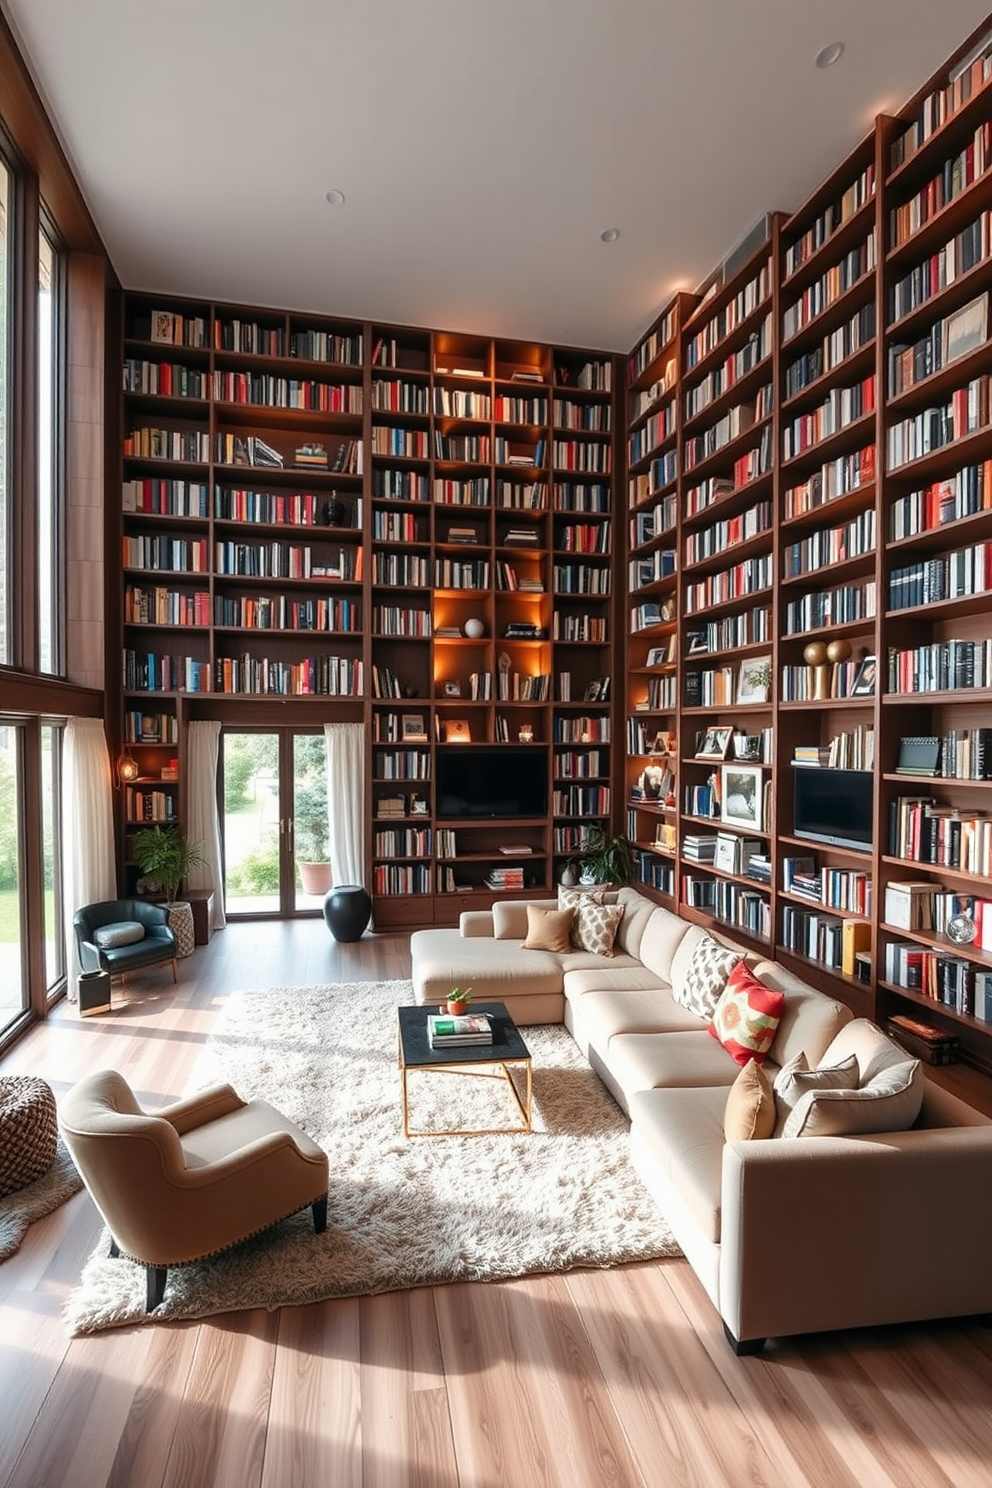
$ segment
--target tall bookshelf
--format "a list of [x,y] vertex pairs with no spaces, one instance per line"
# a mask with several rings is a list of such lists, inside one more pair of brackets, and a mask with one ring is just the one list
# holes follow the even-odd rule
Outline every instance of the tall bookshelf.
[[[628,530],[625,775],[629,832],[638,847],[645,891],[692,919],[732,933],[883,1023],[894,1013],[920,1017],[957,1037],[965,1060],[992,1070],[992,776],[992,630],[992,451],[988,372],[988,308],[992,277],[990,38],[976,33],[896,118],[884,118],[794,214],[770,218],[768,239],[742,267],[715,272],[693,310],[674,302],[629,357],[627,386]],[[834,769],[866,782],[872,803],[871,842],[830,845],[798,834],[794,806],[798,770],[819,770],[826,788],[849,788]],[[725,793],[735,773],[762,790],[760,821],[746,827]],[[767,700],[741,703],[741,673],[755,659],[770,662]],[[901,766],[916,739],[938,741],[936,775]],[[673,753],[656,761],[670,805],[644,793],[646,767],[669,741]],[[984,919],[989,926],[970,940],[951,916]],[[671,347],[664,380],[652,370],[663,341]],[[768,293],[737,299],[766,270]],[[756,463],[736,466],[744,447],[757,450]]]
[[[614,357],[600,352],[143,295],[126,295],[123,314],[123,716],[143,775],[127,795],[128,818],[183,820],[183,738],[188,718],[210,716],[255,727],[289,704],[307,725],[334,717],[364,720],[368,742],[367,857],[377,925],[454,921],[460,909],[489,903],[502,892],[547,891],[593,825],[611,826],[614,646],[613,488],[616,434]],[[525,822],[436,821],[435,784],[439,751],[483,746],[542,751],[549,778],[548,812]]]

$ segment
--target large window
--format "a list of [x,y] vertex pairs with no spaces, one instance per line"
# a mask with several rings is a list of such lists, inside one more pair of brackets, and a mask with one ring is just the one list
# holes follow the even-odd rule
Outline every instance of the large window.
[[10,234],[11,228],[12,178],[5,161],[0,156],[0,663],[9,663],[11,659],[11,571],[12,548],[9,470],[10,329],[11,273]]
[[22,742],[23,728],[12,723],[0,721],[0,1036],[23,1016],[28,1006],[28,991],[24,950],[24,889],[21,848],[21,785],[23,754]]
[[63,674],[62,624],[65,611],[62,524],[63,465],[61,455],[65,442],[60,436],[62,410],[60,336],[62,318],[60,312],[60,259],[51,234],[43,224],[39,232],[38,293],[38,537],[37,549],[38,597],[38,660],[41,673]]
[[40,730],[43,881],[44,895],[45,985],[49,1000],[61,992],[66,974],[63,907],[62,820],[62,796],[61,791],[64,724],[43,723]]

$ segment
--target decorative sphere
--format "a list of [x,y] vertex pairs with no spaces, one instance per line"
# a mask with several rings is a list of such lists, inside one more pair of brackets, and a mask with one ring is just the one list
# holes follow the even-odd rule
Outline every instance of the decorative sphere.
[[843,663],[850,659],[852,652],[852,645],[845,639],[837,639],[827,644],[827,660],[833,664]]
[[470,618],[464,624],[463,629],[466,637],[474,639],[478,639],[484,636],[485,628],[483,621],[477,618]]
[[803,652],[804,661],[810,666],[820,666],[826,662],[828,655],[828,647],[822,642],[811,642],[805,648]]

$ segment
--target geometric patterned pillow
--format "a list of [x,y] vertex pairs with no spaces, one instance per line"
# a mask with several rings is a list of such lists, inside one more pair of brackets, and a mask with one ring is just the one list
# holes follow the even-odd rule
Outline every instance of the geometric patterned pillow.
[[574,947],[580,947],[579,935],[578,912],[581,902],[600,904],[605,902],[608,890],[605,886],[593,887],[574,887],[558,885],[558,906],[559,910],[574,909],[576,913],[571,932],[571,942]]
[[694,949],[681,985],[673,988],[673,998],[692,1012],[708,1020],[712,1018],[714,1010],[730,975],[740,959],[739,953],[722,946],[705,932]]
[[625,906],[617,904],[600,904],[587,900],[580,900],[576,917],[578,929],[577,939],[579,947],[586,952],[612,957],[614,953],[614,942],[618,926],[624,914]]
[[780,1021],[785,1000],[784,993],[769,988],[753,975],[743,959],[733,969],[715,1008],[708,1032],[721,1043],[739,1065],[746,1065],[751,1059],[759,1064],[763,1062],[771,1046]]

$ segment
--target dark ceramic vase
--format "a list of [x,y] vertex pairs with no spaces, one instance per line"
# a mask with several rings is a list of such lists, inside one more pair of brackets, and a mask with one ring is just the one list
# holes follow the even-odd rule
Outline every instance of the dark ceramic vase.
[[363,887],[356,885],[344,885],[332,889],[324,898],[323,913],[328,929],[338,942],[350,942],[360,939],[368,925],[371,915],[372,904],[370,895]]

